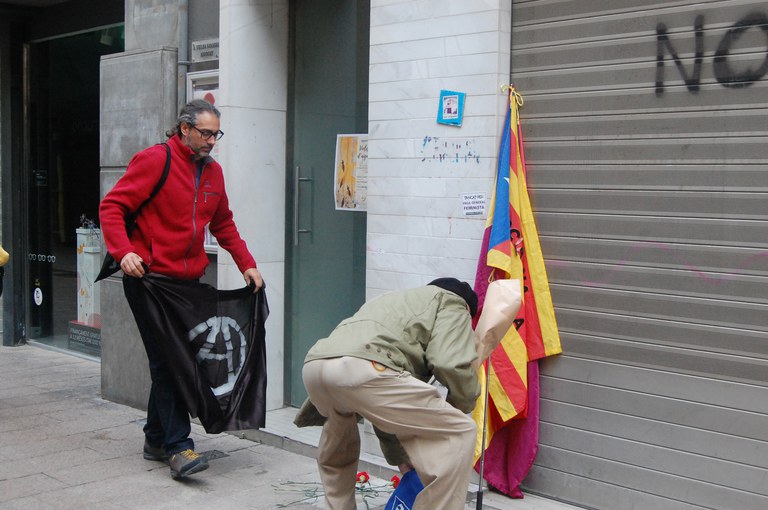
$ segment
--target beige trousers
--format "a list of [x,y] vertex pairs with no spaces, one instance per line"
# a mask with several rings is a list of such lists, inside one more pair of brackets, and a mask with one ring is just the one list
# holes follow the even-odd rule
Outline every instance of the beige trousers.
[[355,510],[355,480],[360,451],[360,439],[355,412],[359,414],[381,430],[396,435],[409,457],[425,487],[416,499],[413,510],[464,510],[475,443],[476,427],[472,419],[446,402],[434,387],[419,380],[407,373],[401,373],[362,359],[346,357],[310,361],[303,366],[303,380],[310,399],[322,415],[327,417],[320,439],[317,461],[325,493],[326,507],[330,510]]

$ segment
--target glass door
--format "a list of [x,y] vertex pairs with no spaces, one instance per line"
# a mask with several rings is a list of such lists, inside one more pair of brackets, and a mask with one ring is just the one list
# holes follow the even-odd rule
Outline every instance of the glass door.
[[112,27],[28,44],[26,64],[26,108],[27,156],[29,220],[28,239],[27,338],[60,348],[76,350],[96,356],[100,355],[100,311],[97,285],[93,285],[92,274],[101,262],[100,233],[96,225],[99,200],[100,150],[99,95],[100,56],[124,50],[122,27]]

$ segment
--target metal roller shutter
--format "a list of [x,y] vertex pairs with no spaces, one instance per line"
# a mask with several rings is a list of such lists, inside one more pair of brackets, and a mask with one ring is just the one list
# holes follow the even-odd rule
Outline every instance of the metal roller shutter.
[[542,398],[539,455],[525,485],[528,490],[596,509],[768,509],[768,202],[768,4],[764,1],[512,0],[512,80],[525,99],[522,114],[529,182],[565,354],[542,362]]

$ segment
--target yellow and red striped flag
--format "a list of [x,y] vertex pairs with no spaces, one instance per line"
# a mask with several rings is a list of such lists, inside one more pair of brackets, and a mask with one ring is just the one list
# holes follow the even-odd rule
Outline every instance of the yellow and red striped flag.
[[[494,441],[494,435],[516,418],[525,418],[529,405],[529,362],[562,352],[546,271],[528,193],[519,110],[524,102],[514,87],[509,87],[509,104],[500,149],[497,174],[477,270],[475,284],[481,311],[488,283],[497,279],[519,279],[522,286],[523,303],[514,323],[490,357],[490,369],[487,431],[485,445],[481,444],[485,399],[481,396],[473,413],[478,426],[478,438],[476,444],[476,461],[485,447],[487,455],[491,450],[500,448],[509,449],[509,434],[504,434],[504,441]],[[511,466],[490,466],[486,457],[485,477],[490,481],[496,471],[507,473]],[[536,437],[532,455],[520,455],[530,459],[526,472],[533,460],[537,446],[538,405],[535,405]],[[479,377],[484,386],[488,361],[481,366]],[[538,366],[534,371],[536,379],[535,398],[538,399]],[[504,484],[495,479],[494,486],[503,490]],[[507,459],[507,455],[493,455],[493,459]],[[533,416],[527,418],[534,422]]]

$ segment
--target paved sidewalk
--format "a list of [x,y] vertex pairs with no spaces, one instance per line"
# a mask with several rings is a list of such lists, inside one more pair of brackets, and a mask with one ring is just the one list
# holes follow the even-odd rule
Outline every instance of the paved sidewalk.
[[[197,424],[192,425],[197,452],[208,452],[212,460],[208,470],[181,481],[171,480],[167,464],[143,460],[141,453],[144,411],[100,399],[100,366],[98,362],[34,346],[0,347],[0,509],[39,510],[53,509],[102,510],[147,509],[187,510],[246,509],[323,509],[320,485],[311,445],[301,446],[265,431],[246,435],[257,441],[228,434],[209,435]],[[383,478],[374,477],[370,488],[358,494],[358,509],[381,510],[389,497],[388,476],[392,471],[369,461],[362,465]],[[485,494],[483,508],[519,510],[568,510],[572,507],[531,495],[521,500],[513,500],[497,494]],[[466,509],[476,509],[475,502],[469,502]]]

